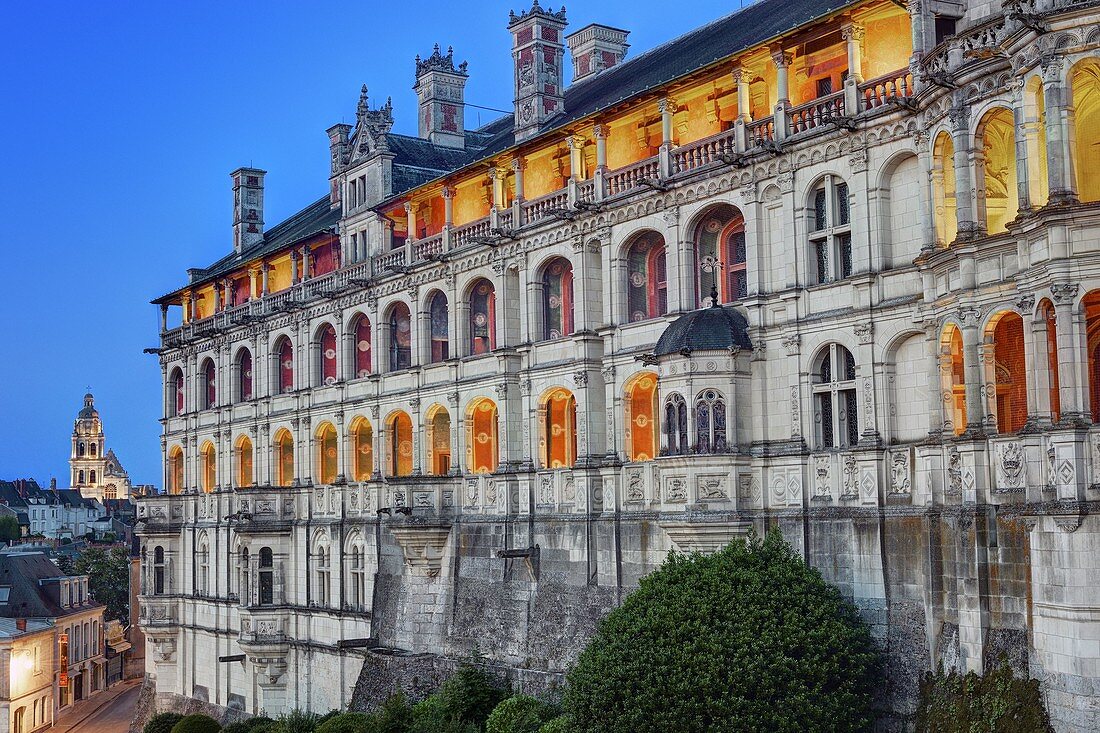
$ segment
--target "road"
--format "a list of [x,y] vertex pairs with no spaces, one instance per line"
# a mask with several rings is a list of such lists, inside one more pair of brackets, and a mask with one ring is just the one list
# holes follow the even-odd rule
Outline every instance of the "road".
[[128,730],[140,692],[141,685],[135,684],[116,698],[95,712],[83,721],[68,729],[65,733],[124,733]]

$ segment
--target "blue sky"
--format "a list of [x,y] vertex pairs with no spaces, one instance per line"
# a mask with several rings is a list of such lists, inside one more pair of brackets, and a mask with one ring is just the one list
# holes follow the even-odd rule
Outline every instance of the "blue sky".
[[[86,387],[91,386],[106,427],[108,441],[136,482],[161,484],[159,433],[161,394],[159,364],[142,349],[158,345],[158,314],[147,301],[184,283],[186,268],[207,265],[231,249],[231,170],[245,164],[267,169],[265,221],[268,228],[327,192],[328,159],[325,129],[336,122],[352,122],[360,84],[368,84],[373,105],[393,96],[397,131],[416,135],[416,100],[413,91],[413,56],[430,54],[434,42],[455,47],[456,60],[469,60],[468,103],[510,110],[512,83],[507,11],[529,8],[523,1],[389,3],[115,2],[97,2],[5,3],[0,13],[0,117],[0,327],[5,353],[0,362],[0,478],[68,479],[69,434]],[[630,57],[739,7],[739,1],[696,0],[670,5],[629,0],[584,0],[567,4],[571,31],[594,21],[630,30]],[[495,115],[469,108],[467,127]]]

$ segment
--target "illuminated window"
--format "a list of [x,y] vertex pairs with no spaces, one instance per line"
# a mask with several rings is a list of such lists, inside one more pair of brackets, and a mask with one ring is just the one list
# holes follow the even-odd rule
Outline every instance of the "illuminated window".
[[168,464],[168,484],[167,488],[169,494],[179,494],[183,490],[184,470],[183,451],[180,446],[174,446],[169,453]]
[[711,305],[712,293],[717,289],[721,302],[731,302],[747,296],[747,274],[744,218],[736,208],[728,205],[719,205],[710,210],[697,226],[695,232],[696,287],[699,307]]
[[387,424],[388,439],[387,443],[388,451],[387,459],[388,465],[388,474],[392,476],[404,476],[412,474],[413,456],[412,423],[409,415],[402,411],[397,411],[389,417]]
[[431,474],[441,476],[449,474],[451,463],[451,419],[448,411],[440,405],[435,405],[427,412],[426,441],[428,448],[428,463]]
[[356,319],[353,326],[354,338],[354,362],[356,377],[360,378],[368,376],[371,372],[372,366],[371,361],[372,345],[371,340],[372,336],[370,320],[364,315],[360,315]]
[[809,238],[816,265],[817,283],[828,283],[851,276],[853,269],[848,184],[828,174],[824,180],[813,192],[811,201],[812,207]]
[[280,393],[289,393],[294,391],[294,363],[293,346],[289,338],[284,336],[277,343],[275,352],[277,361],[277,380]]
[[319,375],[320,384],[328,386],[337,383],[337,346],[335,329],[329,324],[325,324],[321,328],[318,335],[319,355]]
[[573,272],[571,263],[566,259],[559,257],[553,259],[545,266],[542,277],[543,293],[544,339],[555,339],[571,335],[573,331]]
[[240,401],[250,401],[253,397],[253,367],[252,356],[249,350],[243,348],[239,353],[237,362],[238,382],[238,396]]
[[665,408],[665,430],[667,438],[667,455],[685,455],[690,453],[690,448],[688,434],[688,413],[686,401],[680,394],[673,393],[666,399]]
[[438,363],[449,359],[449,339],[448,306],[446,295],[438,291],[430,298],[429,310],[430,344],[431,363]]
[[993,351],[993,362],[991,366],[996,393],[997,430],[1002,433],[1011,433],[1019,431],[1027,421],[1027,363],[1025,359],[1023,321],[1019,315],[1013,312],[1007,312],[994,317],[987,332],[987,339],[992,341]]
[[411,321],[409,309],[404,303],[396,303],[391,310],[389,318],[389,371],[395,371],[407,369],[411,366]]
[[316,434],[317,456],[317,475],[321,484],[333,484],[338,476],[338,459],[337,432],[331,423],[324,422],[318,429]]
[[476,281],[470,289],[470,354],[475,355],[484,354],[496,348],[495,329],[495,288],[489,280],[483,278]]
[[728,451],[726,423],[726,407],[723,394],[715,390],[705,390],[697,396],[695,403],[696,431],[695,453],[723,453]]
[[287,429],[279,429],[274,438],[273,445],[276,485],[284,487],[291,486],[295,478],[294,461],[294,451],[293,438]]
[[373,430],[370,422],[365,417],[358,417],[351,423],[351,443],[354,481],[367,481],[371,479],[373,470]]
[[941,374],[943,378],[945,392],[951,395],[951,399],[944,402],[945,416],[945,429],[959,435],[965,431],[967,424],[964,359],[961,331],[954,324],[946,326],[941,338]]
[[635,322],[663,315],[667,312],[667,294],[666,249],[664,239],[660,234],[650,231],[639,235],[627,250],[627,267],[628,271],[627,296],[630,321]]
[[644,372],[630,379],[626,386],[626,418],[629,440],[627,448],[630,461],[647,461],[656,457],[658,449],[657,393],[657,375],[651,372]]
[[1073,153],[1079,199],[1083,202],[1100,201],[1100,177],[1096,173],[1100,168],[1100,63],[1094,58],[1087,58],[1075,63],[1070,72],[1071,102],[1069,106],[1073,111]]
[[467,410],[467,460],[468,470],[472,473],[494,473],[498,465],[498,421],[497,408],[494,402],[486,398],[479,398],[470,404]]
[[205,402],[204,407],[209,409],[216,406],[216,368],[212,360],[208,359],[204,362],[202,372],[204,376],[205,388]]
[[205,493],[210,493],[214,491],[216,487],[216,451],[214,445],[208,441],[202,447],[200,454],[202,466],[201,477],[202,475],[202,488]]
[[250,439],[243,435],[237,440],[236,451],[237,481],[237,485],[241,487],[247,487],[252,486],[254,482],[253,475],[253,446]]
[[568,390],[558,389],[553,391],[544,399],[543,408],[542,464],[544,468],[570,468],[575,464],[577,451],[577,407],[575,398]]
[[1006,224],[1016,217],[1019,207],[1017,183],[1015,125],[1012,112],[1004,108],[997,108],[986,113],[978,125],[978,141],[977,150],[979,154],[980,170],[984,194],[985,223],[987,232],[994,233],[1006,231]]
[[859,439],[856,394],[856,367],[854,358],[846,348],[835,343],[825,348],[818,358],[813,377],[814,413],[817,443],[819,448],[846,448],[855,445]]
[[956,185],[954,159],[954,146],[950,135],[946,132],[941,132],[936,139],[933,150],[933,166],[932,175],[935,231],[937,239],[941,245],[948,245],[957,238],[957,229]]
[[183,414],[185,409],[184,400],[184,380],[182,370],[176,368],[172,373],[170,378],[171,392],[169,399],[170,411],[170,416],[177,416]]

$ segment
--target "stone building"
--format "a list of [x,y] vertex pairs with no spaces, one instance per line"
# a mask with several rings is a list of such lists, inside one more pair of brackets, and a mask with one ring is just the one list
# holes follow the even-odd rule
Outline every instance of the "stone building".
[[94,398],[90,392],[84,395],[84,404],[74,423],[70,458],[71,486],[79,490],[82,496],[102,502],[106,499],[125,499],[131,495],[131,481],[113,450],[105,448],[105,438],[102,421],[94,405]]
[[[924,1],[763,0],[631,59],[625,31],[594,23],[568,35],[566,13],[534,6],[506,21],[513,38],[515,113],[470,131],[462,123],[467,66],[438,50],[415,64],[419,137],[394,134],[392,104],[372,105],[363,87],[354,124],[331,126],[329,195],[265,231],[262,169],[234,171],[234,250],[161,299],[165,494],[137,500],[143,558],[141,615],[158,706],[198,704],[224,716],[364,705],[402,684],[414,689],[476,651],[533,690],[558,680],[603,615],[673,548],[710,550],[750,530],[777,529],[857,605],[889,655],[880,704],[898,726],[916,707],[918,675],[936,666],[982,672],[1002,658],[1039,680],[1058,731],[1100,729],[1097,489],[1100,465],[1100,176],[1100,13],[1086,0]],[[576,80],[562,76],[567,45]]]

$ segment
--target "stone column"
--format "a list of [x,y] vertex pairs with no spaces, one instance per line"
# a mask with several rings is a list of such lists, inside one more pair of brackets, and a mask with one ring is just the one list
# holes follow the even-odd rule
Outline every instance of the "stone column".
[[1043,84],[1045,111],[1049,200],[1054,203],[1062,202],[1072,203],[1077,201],[1076,173],[1074,168],[1073,147],[1073,132],[1074,108],[1072,104],[1070,91],[1067,87],[1063,72],[1064,58],[1058,55],[1047,55],[1042,58]]
[[270,268],[269,263],[263,262],[261,265],[261,286],[262,284],[261,294],[266,295],[270,292],[269,285],[269,274]]
[[512,160],[511,164],[514,175],[514,185],[515,189],[513,203],[513,228],[518,228],[523,225],[522,216],[522,204],[525,199],[524,175],[525,161],[522,157],[517,157]]
[[595,200],[600,201],[606,197],[606,177],[608,172],[606,143],[609,129],[607,125],[597,124],[592,128],[596,146],[596,168],[594,172]]
[[674,173],[673,169],[671,152],[673,145],[673,116],[676,111],[676,105],[674,100],[666,97],[659,100],[658,107],[661,117],[661,124],[662,140],[659,150],[659,168],[661,177],[668,178]]
[[978,231],[984,229],[984,225],[977,222],[975,218],[973,197],[975,190],[972,173],[972,156],[969,127],[969,107],[965,105],[958,105],[949,110],[952,139],[954,150],[953,162],[956,186],[955,198],[958,236],[962,238],[972,237]]
[[1057,354],[1061,422],[1091,421],[1090,406],[1088,399],[1087,356],[1087,340],[1079,314],[1075,312],[1074,303],[1080,287],[1077,283],[1064,282],[1051,284],[1051,292],[1055,307],[1056,317]]
[[980,313],[975,306],[965,306],[959,309],[959,316],[962,324],[961,333],[963,344],[963,350],[967,420],[967,432],[978,435],[984,434],[983,425],[986,412],[982,397],[984,380],[982,370],[983,358],[981,332],[979,326]]
[[423,446],[425,445],[423,437],[425,427],[423,418],[421,414],[421,399],[417,396],[409,400],[412,425],[413,458],[413,475],[424,475],[423,462]]
[[1028,161],[1029,157],[1028,137],[1030,133],[1024,96],[1024,85],[1018,80],[1014,80],[1011,87],[1013,94],[1013,104],[1012,108],[1014,124],[1015,160],[1015,167],[1017,183],[1018,209],[1022,213],[1032,210],[1031,197],[1031,188]]
[[845,113],[850,116],[859,113],[862,100],[860,100],[858,87],[864,80],[862,62],[862,47],[865,35],[865,27],[861,24],[849,23],[842,26],[842,36],[846,42],[849,75],[844,84]]
[[793,56],[780,47],[776,46],[771,49],[771,57],[777,71],[776,92],[777,99],[774,110],[774,120],[775,138],[778,142],[788,136],[787,111],[790,106],[788,73],[789,67],[793,61]]
[[737,67],[732,72],[732,76],[737,92],[737,108],[738,114],[735,120],[735,144],[736,152],[742,153],[748,149],[747,134],[747,126],[751,119],[751,110],[749,72],[742,67]]

